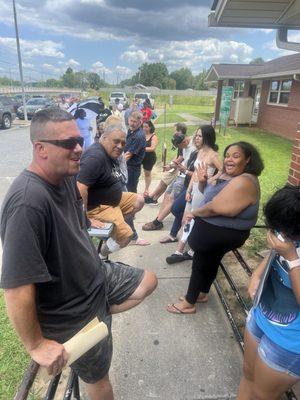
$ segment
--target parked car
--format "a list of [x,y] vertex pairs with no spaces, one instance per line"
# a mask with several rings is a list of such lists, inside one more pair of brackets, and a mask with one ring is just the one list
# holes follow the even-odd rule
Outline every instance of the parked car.
[[151,97],[151,93],[141,92],[137,93],[135,93],[134,96],[135,101],[137,99],[144,101],[148,98],[150,100],[151,108],[154,109],[155,100]]
[[125,92],[111,92],[109,99],[109,105],[111,109],[113,105],[116,104],[116,100],[119,99],[119,103],[121,103],[125,109],[126,108],[129,106],[129,101],[127,96]]
[[2,96],[1,94],[0,99],[0,124],[3,129],[9,129],[11,126],[12,122],[15,118],[16,116],[14,108],[14,104],[12,100],[12,99],[7,96]]
[[[14,107],[15,113],[16,113],[18,108],[23,104],[22,94],[17,94],[11,97]],[[25,95],[25,99],[26,101],[30,99],[31,96],[30,95],[26,93]]]
[[[34,113],[42,109],[44,109],[50,107],[57,107],[56,103],[50,98],[46,97],[36,97],[38,98],[33,98],[29,99],[26,103],[27,115],[28,119],[31,119],[33,117]],[[22,106],[18,108],[17,113],[17,117],[20,119],[24,119],[24,110],[23,106]]]

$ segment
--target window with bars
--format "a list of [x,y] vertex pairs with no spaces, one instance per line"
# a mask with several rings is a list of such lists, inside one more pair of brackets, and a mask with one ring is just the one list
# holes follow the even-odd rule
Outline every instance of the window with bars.
[[269,97],[268,102],[272,104],[287,105],[288,105],[290,90],[291,92],[292,80],[290,79],[287,79],[283,80],[272,80],[270,84]]
[[244,92],[244,85],[245,85],[244,81],[236,81],[235,80],[234,85],[233,99],[237,99],[237,98],[242,96]]

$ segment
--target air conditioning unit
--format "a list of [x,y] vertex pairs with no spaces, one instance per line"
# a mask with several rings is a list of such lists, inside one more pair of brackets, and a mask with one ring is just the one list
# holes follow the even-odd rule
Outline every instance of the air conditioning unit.
[[253,98],[251,97],[241,97],[236,100],[236,102],[234,116],[234,121],[236,126],[239,124],[251,124],[251,120],[253,105]]

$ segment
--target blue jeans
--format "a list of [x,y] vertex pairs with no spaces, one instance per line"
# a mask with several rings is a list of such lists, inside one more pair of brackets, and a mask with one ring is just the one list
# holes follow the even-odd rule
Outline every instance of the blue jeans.
[[141,172],[141,165],[137,166],[127,165],[128,175],[127,188],[129,192],[137,193],[137,188],[139,179]]
[[185,195],[186,197],[186,192],[187,188],[184,187],[179,195],[174,202],[172,206],[171,211],[172,213],[175,217],[173,224],[171,228],[170,235],[175,238],[177,235],[181,227],[183,217],[186,204]]
[[300,354],[297,354],[283,348],[272,341],[267,337],[257,324],[254,317],[253,313],[253,309],[251,309],[247,318],[246,328],[255,340],[259,343],[258,348],[258,353],[263,362],[268,366],[273,369],[279,372],[285,373],[295,378],[300,378]]

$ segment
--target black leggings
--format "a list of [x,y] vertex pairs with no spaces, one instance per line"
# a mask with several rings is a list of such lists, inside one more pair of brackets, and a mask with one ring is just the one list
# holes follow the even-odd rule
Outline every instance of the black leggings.
[[195,218],[195,222],[188,240],[190,246],[194,251],[192,267],[192,273],[190,279],[188,290],[186,295],[186,299],[190,304],[195,304],[200,292],[208,293],[213,282],[216,277],[220,262],[225,254],[229,251],[242,246],[250,234],[250,230],[239,230],[221,227],[207,223],[200,218]]

